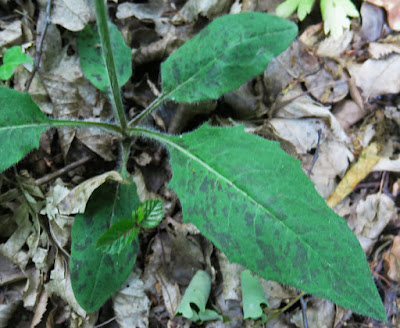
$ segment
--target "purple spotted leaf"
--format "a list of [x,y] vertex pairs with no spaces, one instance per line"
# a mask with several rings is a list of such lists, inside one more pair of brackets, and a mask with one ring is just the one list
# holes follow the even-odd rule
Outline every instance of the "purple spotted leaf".
[[132,213],[140,203],[134,182],[128,185],[112,183],[106,183],[101,186],[91,195],[84,214],[76,216],[72,230],[71,238],[72,242],[70,266],[72,287],[75,297],[82,308],[89,312],[96,311],[123,283],[129,275],[135,262],[139,246],[136,238],[130,247],[126,247],[118,254],[108,254],[96,249],[97,240],[111,225],[130,217]]
[[231,128],[211,127],[206,124],[196,131],[179,136],[168,136],[162,137],[169,148],[173,173],[170,185],[178,194],[182,207],[184,221],[192,223],[234,262],[242,264],[265,279],[273,280],[297,287],[313,295],[330,300],[355,312],[382,320],[386,320],[385,312],[362,249],[357,239],[348,227],[345,220],[333,212],[315,190],[314,186],[301,169],[299,161],[281,150],[279,144],[245,132],[242,126]]
[[162,85],[164,97],[180,102],[186,102],[190,103],[217,98],[224,94],[237,88],[251,78],[263,72],[270,60],[286,49],[292,42],[297,34],[297,26],[292,22],[269,14],[257,12],[244,12],[239,14],[224,16],[216,19],[194,37],[170,55],[166,61],[161,65]]

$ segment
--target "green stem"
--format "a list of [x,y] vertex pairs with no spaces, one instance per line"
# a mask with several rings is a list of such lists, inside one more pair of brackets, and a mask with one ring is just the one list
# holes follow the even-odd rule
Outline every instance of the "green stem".
[[122,130],[119,126],[112,124],[102,122],[84,121],[65,120],[61,120],[51,119],[49,125],[52,127],[76,127],[97,128],[102,129],[114,134],[123,135],[123,131]]
[[127,128],[127,123],[124,109],[121,96],[117,79],[116,71],[113,53],[112,51],[108,26],[108,22],[106,6],[104,0],[95,0],[96,18],[97,22],[98,30],[100,37],[103,55],[105,62],[110,84],[111,90],[111,99],[113,107],[115,114],[124,135]]
[[157,98],[145,109],[139,114],[131,120],[128,124],[130,126],[135,126],[139,124],[141,120],[145,117],[160,105],[167,99],[166,95],[162,94]]
[[131,139],[126,139],[121,142],[122,160],[121,166],[119,170],[123,179],[127,180],[129,173],[128,175],[127,166],[127,162],[129,158],[131,142]]

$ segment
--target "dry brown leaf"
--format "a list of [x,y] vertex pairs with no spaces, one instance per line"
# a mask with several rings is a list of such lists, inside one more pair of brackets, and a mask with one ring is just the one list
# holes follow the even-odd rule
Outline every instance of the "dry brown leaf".
[[59,202],[58,207],[59,213],[62,214],[67,215],[79,213],[83,213],[85,209],[88,200],[92,193],[96,189],[108,180],[116,181],[122,184],[124,181],[121,175],[116,171],[110,171],[105,173],[87,180],[77,186],[66,195],[63,200]]
[[18,301],[16,302],[12,302],[8,304],[0,304],[0,328],[5,328],[9,327],[8,322],[11,318],[19,305],[20,302]]
[[373,5],[365,1],[361,6],[360,12],[362,19],[361,35],[363,39],[369,41],[369,42],[374,41],[380,38],[385,19],[385,14],[383,9],[379,7]]
[[187,22],[192,23],[196,20],[199,15],[201,15],[210,19],[223,14],[227,13],[230,7],[233,2],[232,0],[205,0],[201,1],[195,0],[188,0],[185,4],[180,10],[180,14],[175,15],[172,19],[173,23],[182,23],[184,18]]
[[52,12],[50,18],[52,23],[60,25],[69,30],[76,32],[82,30],[86,25],[88,23],[95,20],[95,14],[94,7],[89,0],[54,0],[52,7]]
[[400,74],[400,55],[394,54],[383,60],[369,59],[362,64],[355,64],[353,63],[348,65],[348,69],[352,77],[354,78],[357,85],[361,89],[363,94],[366,99],[380,95],[387,94],[395,94],[400,92],[400,79],[398,78]]
[[335,117],[338,121],[344,130],[346,130],[355,123],[364,117],[368,113],[360,108],[354,101],[350,100],[346,100],[335,105],[333,112]]
[[392,247],[391,250],[383,254],[384,266],[385,270],[387,273],[388,278],[394,281],[399,282],[400,282],[400,236],[396,236],[393,241]]
[[388,23],[389,25],[393,30],[400,31],[400,2],[397,0],[365,0],[368,2],[377,6],[385,8],[388,18]]
[[360,200],[356,208],[356,215],[354,215],[347,221],[349,226],[353,231],[359,240],[364,252],[369,253],[383,230],[391,219],[395,217],[396,213],[395,203],[389,197],[384,194],[373,194],[368,196],[367,196],[365,200]]
[[8,45],[15,42],[16,41],[20,38],[22,37],[22,27],[20,19],[9,23],[0,22],[0,48]]
[[33,328],[37,326],[41,321],[46,310],[49,297],[49,296],[46,291],[43,290],[41,294],[35,310],[34,315],[31,321],[30,328]]
[[381,158],[378,154],[379,150],[379,145],[375,143],[371,143],[362,153],[356,164],[355,163],[349,170],[329,197],[327,203],[330,207],[334,207],[349,194],[352,192],[356,185],[366,177],[372,170],[374,166],[378,163]]
[[140,278],[140,272],[134,270],[130,275],[120,290],[115,293],[112,298],[113,300],[113,307],[116,318],[116,320],[121,328],[129,328],[133,327],[142,328],[147,328],[149,323],[148,320],[149,317],[150,301],[146,295],[143,282]]
[[[335,304],[329,301],[320,299],[313,299],[307,303],[306,314],[309,327],[328,328],[333,327],[336,311],[335,310]],[[303,317],[301,309],[295,311],[295,312],[290,321],[296,325],[296,327],[303,328]]]

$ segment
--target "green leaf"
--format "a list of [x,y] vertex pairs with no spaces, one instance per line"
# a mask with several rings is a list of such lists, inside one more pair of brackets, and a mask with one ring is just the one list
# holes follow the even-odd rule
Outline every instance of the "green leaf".
[[262,309],[262,305],[268,306],[268,303],[264,293],[263,289],[259,280],[257,277],[253,276],[250,270],[244,270],[241,274],[242,298],[244,317],[244,319],[256,319],[264,316]]
[[297,10],[297,15],[300,21],[303,21],[306,16],[311,12],[313,4],[314,4],[314,0],[286,0],[286,1],[279,5],[276,9],[276,14],[281,17],[287,17]]
[[294,23],[278,17],[258,12],[246,12],[234,15],[227,15],[216,19],[194,37],[173,53],[161,66],[163,96],[178,102],[186,102],[190,103],[217,98],[223,94],[238,88],[242,84],[254,76],[262,73],[271,59],[279,54],[287,48],[297,35],[297,27]]
[[325,34],[330,34],[337,40],[343,33],[343,29],[348,29],[350,26],[350,21],[346,16],[353,17],[358,17],[359,15],[358,11],[354,4],[349,0],[321,0],[320,4],[322,17],[324,22],[324,30]]
[[135,222],[140,223],[140,227],[145,228],[152,228],[157,226],[162,220],[164,216],[163,205],[162,201],[159,199],[154,200],[148,200],[140,205],[138,209],[133,213],[133,215]]
[[120,254],[123,249],[128,246],[132,244],[139,232],[139,228],[135,227],[134,221],[131,219],[126,219],[117,222],[108,229],[97,241],[96,248],[100,250],[105,253],[112,254]]
[[176,191],[181,202],[184,221],[192,223],[234,262],[242,264],[265,279],[273,280],[297,287],[313,295],[330,300],[355,312],[382,320],[386,320],[385,311],[374,283],[363,251],[357,239],[348,227],[345,220],[334,213],[317,193],[314,186],[301,169],[299,161],[281,150],[279,144],[244,132],[243,127],[225,128],[210,127],[206,124],[194,132],[179,136],[163,137],[170,151],[173,176],[170,184]]
[[50,120],[39,108],[33,101],[28,93],[22,93],[15,90],[0,86],[0,167],[1,172],[18,162],[25,155],[32,150],[39,147],[40,134],[46,130],[50,125]]
[[21,46],[14,46],[10,48],[4,53],[3,59],[3,63],[0,67],[0,79],[5,80],[6,80],[10,79],[15,69],[18,65],[26,63],[30,63],[33,64],[32,60],[29,56],[22,52]]
[[[79,33],[78,40],[78,49],[80,57],[80,61],[83,72],[93,85],[104,92],[107,92],[110,84],[100,45],[100,39],[96,29],[90,25],[88,25]],[[109,22],[109,28],[112,48],[116,69],[118,83],[120,87],[128,81],[132,74],[132,56],[130,48],[125,43],[123,36],[115,25]]]
[[[222,319],[221,315],[214,311],[206,308],[207,301],[209,297],[211,286],[211,279],[209,275],[206,271],[200,270],[199,269],[193,277],[176,311],[176,315],[181,315],[186,318],[193,321],[199,322],[211,320]],[[194,305],[198,308],[193,308],[192,305]]]
[[140,203],[136,190],[136,186],[133,182],[129,185],[125,185],[113,183],[106,183],[96,189],[90,198],[84,214],[76,216],[71,235],[72,240],[70,266],[72,287],[75,297],[82,308],[89,312],[96,311],[121,285],[128,277],[135,262],[139,247],[137,238],[131,248],[127,247],[118,254],[105,254],[96,248],[96,243],[98,239],[109,227],[122,219],[130,216],[132,212]]

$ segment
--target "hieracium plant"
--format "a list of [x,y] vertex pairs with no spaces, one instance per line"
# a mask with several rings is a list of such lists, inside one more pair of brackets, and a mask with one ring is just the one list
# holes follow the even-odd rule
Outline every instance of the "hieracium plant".
[[229,127],[215,127],[204,124],[195,131],[181,135],[169,135],[142,125],[143,119],[166,100],[190,103],[216,99],[225,93],[234,90],[251,78],[263,72],[269,61],[287,48],[297,35],[297,25],[287,20],[260,12],[249,12],[217,18],[193,38],[169,56],[161,65],[162,93],[148,108],[128,123],[119,88],[131,77],[131,53],[116,27],[108,21],[104,0],[96,0],[97,27],[88,25],[79,35],[78,46],[83,71],[93,84],[108,95],[116,116],[113,122],[59,120],[46,116],[33,101],[28,93],[23,93],[4,87],[0,87],[0,171],[6,170],[39,145],[39,137],[46,129],[58,127],[97,128],[113,135],[120,140],[121,154],[119,171],[126,183],[104,183],[92,195],[83,214],[77,214],[73,227],[70,266],[73,291],[78,302],[88,312],[96,311],[122,284],[132,270],[139,248],[137,236],[141,229],[155,226],[162,218],[162,205],[160,201],[140,203],[135,185],[126,169],[131,144],[139,137],[160,143],[168,149],[173,173],[169,186],[175,190],[180,200],[184,222],[191,222],[233,262],[242,264],[265,279],[273,280],[296,287],[306,292],[331,301],[361,314],[385,321],[386,316],[363,251],[357,239],[348,227],[344,219],[335,214],[317,193],[313,185],[300,167],[300,162],[283,151],[277,143],[245,132],[243,126]]

